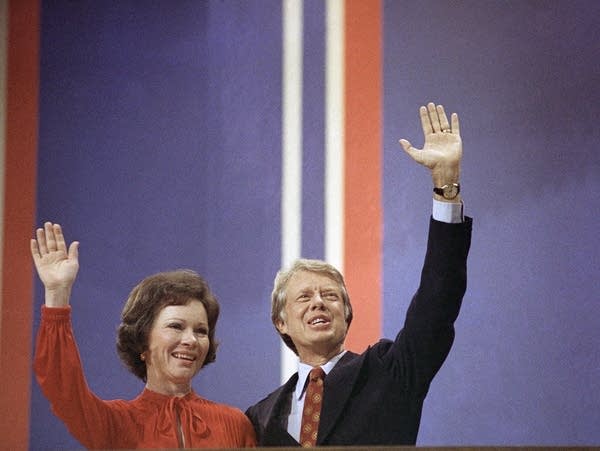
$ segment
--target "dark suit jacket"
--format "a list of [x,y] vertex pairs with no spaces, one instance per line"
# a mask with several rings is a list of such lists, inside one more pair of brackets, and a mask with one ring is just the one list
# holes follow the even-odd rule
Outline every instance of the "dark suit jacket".
[[[408,309],[403,327],[394,341],[383,339],[371,346],[362,354],[347,352],[325,378],[323,403],[316,446],[370,445],[415,445],[423,403],[433,378],[449,353],[454,337],[454,325],[466,287],[466,262],[470,244],[472,221],[467,217],[463,224],[447,224],[431,219],[426,257],[419,287]],[[246,413],[254,425],[259,446],[300,446],[287,432],[287,420],[290,411],[291,399],[298,377],[297,372],[283,385],[264,399],[248,409]]]

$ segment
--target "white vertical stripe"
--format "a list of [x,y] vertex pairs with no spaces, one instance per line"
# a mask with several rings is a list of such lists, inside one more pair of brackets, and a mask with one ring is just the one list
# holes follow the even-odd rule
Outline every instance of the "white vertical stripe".
[[[281,210],[282,224],[281,265],[286,267],[301,255],[301,233],[302,213],[301,209],[302,193],[302,85],[303,63],[303,0],[283,0],[283,49],[282,62],[283,66],[282,95],[282,190]],[[297,370],[297,358],[282,341],[281,346],[281,371],[280,376],[283,383]]]
[[344,103],[344,75],[345,71],[344,48],[344,0],[327,0],[326,47],[326,125],[325,190],[325,260],[343,272],[344,214]]
[[[6,88],[7,66],[8,19],[8,0],[0,0],[0,275],[3,270],[3,262],[2,258],[3,254],[4,222],[4,195],[6,136],[6,132],[5,128],[6,122]],[[0,312],[2,307],[2,277],[0,277]],[[0,331],[2,325],[0,320]]]

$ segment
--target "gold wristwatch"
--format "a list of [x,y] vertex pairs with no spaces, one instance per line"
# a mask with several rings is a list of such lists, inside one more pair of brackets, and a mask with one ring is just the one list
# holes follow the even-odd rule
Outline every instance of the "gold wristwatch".
[[455,198],[459,194],[460,190],[460,184],[456,183],[452,183],[450,184],[446,184],[441,187],[434,187],[433,190],[434,193],[444,197],[446,199],[450,200]]

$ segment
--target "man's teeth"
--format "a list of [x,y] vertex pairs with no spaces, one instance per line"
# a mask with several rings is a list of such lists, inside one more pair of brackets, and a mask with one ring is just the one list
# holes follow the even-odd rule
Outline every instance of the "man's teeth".
[[313,325],[327,322],[324,319],[320,318],[316,319],[315,319],[311,321],[312,326]]

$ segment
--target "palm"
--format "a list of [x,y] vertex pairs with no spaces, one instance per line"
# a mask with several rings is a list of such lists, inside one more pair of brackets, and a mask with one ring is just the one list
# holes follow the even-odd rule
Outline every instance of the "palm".
[[462,154],[462,142],[460,136],[452,133],[431,133],[426,136],[424,145],[422,150],[414,155],[414,160],[430,169],[435,169],[438,164],[450,165],[455,164],[460,161]]
[[56,250],[42,256],[35,262],[37,271],[41,280],[45,287],[49,289],[68,286],[72,285],[76,277],[79,267],[77,259],[70,259],[64,250]]

